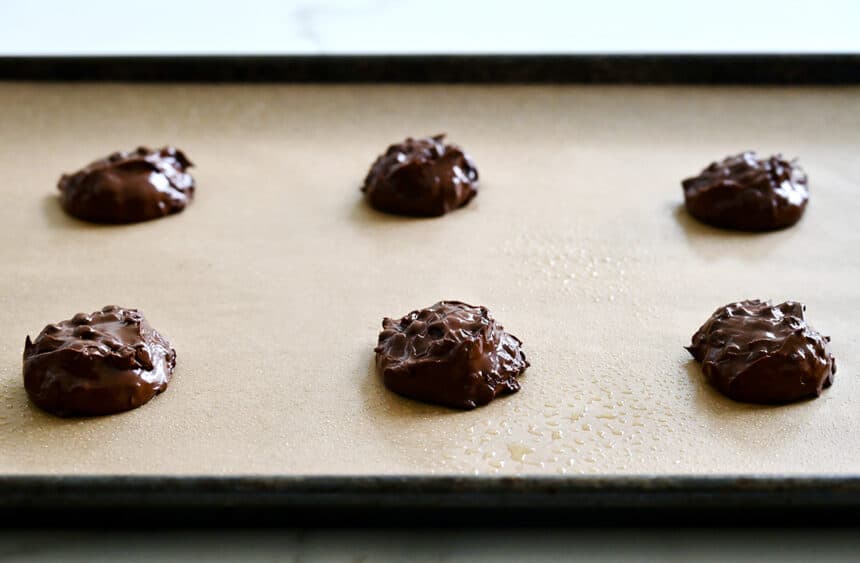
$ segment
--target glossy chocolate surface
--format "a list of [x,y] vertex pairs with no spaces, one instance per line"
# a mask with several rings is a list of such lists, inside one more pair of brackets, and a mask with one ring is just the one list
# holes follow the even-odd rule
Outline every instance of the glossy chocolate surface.
[[724,394],[738,401],[756,403],[786,403],[820,395],[823,389],[831,386],[836,369],[835,361],[829,350],[829,337],[823,336],[807,324],[804,313],[805,306],[796,302],[785,302],[775,306],[759,300],[748,300],[730,304],[718,309],[693,336],[691,346],[686,348],[701,365],[706,379]]
[[761,160],[755,152],[748,151],[711,164],[698,176],[682,181],[686,207],[689,213],[700,221],[720,228],[750,231],[763,231],[779,229],[793,225],[802,217],[809,198],[807,177],[802,168],[793,161],[786,161],[779,155]]
[[426,217],[439,216],[465,205],[477,195],[478,173],[473,161],[458,146],[444,143],[444,134],[431,137],[415,139],[409,137],[403,142],[389,146],[386,152],[375,161],[365,179],[362,190],[371,206],[383,212],[400,215]]
[[193,165],[183,152],[170,146],[157,150],[141,147],[131,152],[116,152],[106,158],[93,162],[74,174],[62,176],[58,184],[63,208],[71,215],[87,221],[99,223],[130,223],[150,220],[182,211],[193,197],[195,180],[185,171]]
[[421,310],[413,311],[400,319],[385,318],[375,351],[385,385],[394,392],[417,400],[464,409],[471,409],[488,403],[498,396],[513,393],[521,389],[517,378],[529,365],[521,348],[521,341],[505,331],[492,317],[485,307],[477,307],[456,301],[443,301]]
[[79,313],[69,320],[49,325],[32,341],[27,337],[25,342],[23,372],[25,388],[32,401],[44,410],[60,416],[83,416],[111,414],[137,408],[165,390],[175,367],[176,354],[166,339],[151,327],[138,310],[108,306],[90,315]]

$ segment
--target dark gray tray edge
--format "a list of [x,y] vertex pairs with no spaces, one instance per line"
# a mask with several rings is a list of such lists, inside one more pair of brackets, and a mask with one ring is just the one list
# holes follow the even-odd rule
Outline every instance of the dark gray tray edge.
[[696,524],[718,523],[843,525],[856,523],[860,508],[860,476],[663,476],[571,477],[323,476],[307,477],[273,476],[12,476],[0,476],[0,525],[77,525],[81,526],[132,525],[145,516],[163,524],[202,525],[401,525],[453,525],[491,516],[509,518],[509,524],[581,523]]
[[386,82],[426,83],[622,83],[649,84],[860,84],[860,53],[828,54],[630,54],[585,55],[565,54],[522,55],[512,54],[476,55],[316,55],[106,56],[0,57],[0,80],[14,80],[204,82],[262,82],[369,83]]

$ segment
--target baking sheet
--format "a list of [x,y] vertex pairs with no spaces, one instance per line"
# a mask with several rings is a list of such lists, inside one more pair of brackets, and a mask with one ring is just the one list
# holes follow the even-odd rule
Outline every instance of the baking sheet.
[[[860,208],[860,90],[642,87],[310,86],[36,84],[0,84],[1,262],[0,293],[0,474],[355,474],[856,474],[860,468],[858,359]],[[24,336],[37,334],[45,324],[112,303],[140,308],[178,350],[178,367],[169,389],[143,408],[113,417],[65,420],[44,414],[28,404],[20,378]],[[385,390],[374,370],[372,353],[382,316],[397,316],[440,299],[459,299],[488,306],[507,329],[522,339],[532,366],[522,378],[522,391],[469,413],[407,401]],[[831,337],[838,368],[835,385],[818,400],[780,407],[735,404],[708,387],[682,347],[716,306],[749,297],[803,300],[812,324]],[[182,147],[196,164],[197,199],[184,213],[166,219],[130,226],[92,226],[64,216],[55,200],[57,177],[113,150],[166,143]],[[682,213],[679,181],[719,157],[748,148],[799,157],[810,176],[811,202],[803,222],[784,232],[756,235],[726,233],[697,224]],[[383,216],[363,206],[358,188],[370,162],[393,140],[445,131],[472,154],[481,172],[482,192],[467,208],[440,219],[416,220]]]

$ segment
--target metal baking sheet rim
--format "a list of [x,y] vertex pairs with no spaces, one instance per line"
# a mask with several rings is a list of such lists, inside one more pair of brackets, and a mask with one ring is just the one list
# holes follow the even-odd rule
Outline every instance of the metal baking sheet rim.
[[860,84],[860,53],[806,54],[574,54],[554,53],[529,55],[506,54],[414,55],[292,55],[122,56],[0,56],[0,80],[198,82],[257,82],[358,83],[397,82],[412,83],[599,83],[676,84]]
[[860,521],[860,476],[754,476],[732,475],[699,477],[679,476],[546,477],[360,476],[249,476],[227,477],[193,476],[0,476],[0,526],[56,525],[86,527],[138,525],[143,515],[162,524],[203,525],[299,524],[304,525],[402,525],[413,524],[453,525],[473,522],[475,517],[497,517],[511,525],[619,522],[655,525],[670,523],[681,525],[727,524],[738,525],[848,525]]

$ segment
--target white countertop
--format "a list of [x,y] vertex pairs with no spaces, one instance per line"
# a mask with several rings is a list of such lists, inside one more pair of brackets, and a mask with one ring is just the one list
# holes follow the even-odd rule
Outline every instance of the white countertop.
[[647,2],[604,0],[600,2],[537,0],[514,2],[439,0],[295,0],[193,1],[149,0],[144,3],[120,3],[115,0],[4,0],[0,5],[0,56],[21,55],[267,54],[504,53],[834,53],[860,53],[860,3],[855,0],[819,0],[813,3],[794,0],[722,0],[718,2],[690,2],[682,0],[654,0]]

